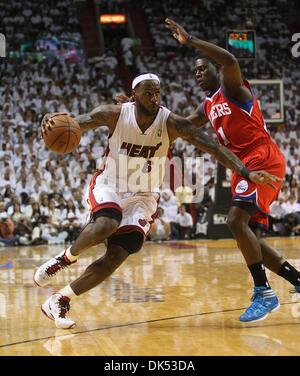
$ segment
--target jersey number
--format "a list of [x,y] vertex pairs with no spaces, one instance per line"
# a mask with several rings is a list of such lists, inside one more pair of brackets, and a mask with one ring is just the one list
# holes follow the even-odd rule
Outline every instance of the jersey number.
[[152,162],[151,160],[147,160],[142,170],[144,173],[147,173],[151,172],[152,168]]

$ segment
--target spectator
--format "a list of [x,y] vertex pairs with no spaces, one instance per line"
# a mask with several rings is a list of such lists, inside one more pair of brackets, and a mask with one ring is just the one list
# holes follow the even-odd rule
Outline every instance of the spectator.
[[33,202],[31,206],[32,206],[32,208],[31,223],[33,228],[35,227],[39,227],[40,223],[41,223],[42,215],[40,210],[40,206],[38,202]]
[[190,238],[192,234],[193,224],[193,220],[191,214],[189,214],[186,210],[185,205],[181,205],[179,208],[179,212],[176,216],[171,226],[171,238],[174,239],[179,239],[181,240]]
[[13,205],[8,208],[7,212],[8,214],[15,224],[19,221],[20,217],[23,215],[21,211],[21,207],[19,203],[17,202],[16,201]]
[[38,227],[35,227],[33,230],[31,223],[25,216],[21,216],[18,221],[14,230],[14,234],[18,237],[19,244],[22,245],[33,245],[40,244],[41,240],[39,236],[40,235],[40,231]]
[[76,215],[73,211],[70,211],[65,219],[62,223],[62,229],[68,234],[67,241],[68,243],[72,243],[78,236],[80,232],[81,227],[80,222]]
[[49,244],[51,245],[54,244],[63,244],[66,240],[68,236],[68,234],[65,230],[60,232],[58,227],[53,224],[51,217],[49,217],[45,216],[44,218],[43,216],[42,222],[40,226],[41,230],[41,238]]
[[295,235],[299,234],[300,230],[300,213],[290,213],[286,215],[283,218],[282,222],[281,222],[276,225],[277,229],[278,232],[280,236],[288,236]]
[[178,208],[176,198],[174,194],[171,190],[165,190],[161,192],[160,206],[163,210],[164,214],[163,215],[165,219],[167,222],[171,222],[174,218],[178,212]]
[[14,234],[14,228],[15,228],[14,224],[12,220],[8,218],[8,216],[6,212],[2,212],[1,214],[0,212],[0,245],[10,246],[17,245],[18,243],[18,236]]
[[168,240],[170,236],[170,224],[166,219],[164,216],[164,211],[162,207],[158,207],[157,217],[151,227],[151,240],[156,241]]

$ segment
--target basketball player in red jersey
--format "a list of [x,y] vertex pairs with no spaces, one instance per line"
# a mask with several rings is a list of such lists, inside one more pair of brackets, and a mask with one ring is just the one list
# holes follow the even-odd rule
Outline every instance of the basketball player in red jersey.
[[[285,159],[276,144],[272,141],[268,132],[257,101],[248,82],[243,80],[237,59],[226,50],[188,34],[180,25],[170,19],[166,19],[166,26],[171,30],[173,37],[181,43],[195,47],[209,58],[197,58],[195,68],[197,80],[202,90],[209,94],[194,113],[187,118],[196,126],[200,127],[210,121],[216,132],[219,142],[240,158],[247,168],[254,169],[263,169],[283,179],[285,175]],[[245,259],[254,281],[254,293],[252,299],[252,303],[240,318],[242,322],[263,320],[269,313],[279,308],[279,301],[270,286],[265,273],[264,265],[293,284],[296,291],[300,293],[300,273],[282,257],[278,251],[271,247],[264,241],[256,237],[250,226],[263,227],[267,228],[270,204],[277,198],[282,182],[274,183],[275,189],[267,185],[259,185],[233,172],[232,181],[232,206],[228,214],[228,225]]]
[[[153,163],[154,159],[167,157],[170,144],[178,137],[182,137],[201,149],[213,155],[227,167],[255,182],[274,184],[280,179],[264,171],[250,172],[239,159],[228,149],[212,140],[201,130],[193,126],[191,122],[177,115],[160,105],[160,79],[154,74],[143,74],[133,80],[132,86],[134,102],[121,105],[102,105],[87,114],[78,116],[77,120],[83,132],[107,125],[110,132],[105,165],[93,177],[86,196],[90,209],[90,221],[73,244],[67,249],[40,266],[35,274],[34,279],[39,286],[46,286],[51,282],[51,278],[65,268],[76,262],[80,254],[89,248],[107,240],[107,249],[105,254],[89,266],[82,275],[70,284],[48,298],[42,305],[42,309],[46,316],[54,320],[57,328],[70,328],[76,323],[66,316],[70,299],[82,294],[98,285],[115,271],[126,259],[129,255],[140,250],[150,228],[151,222],[156,211],[158,195],[155,191],[162,184],[163,174],[160,174],[160,168],[144,169]],[[42,123],[42,132],[51,131],[51,114],[47,114]],[[139,164],[143,169],[137,170],[131,163],[132,174],[123,174],[134,158],[139,158]],[[145,187],[129,185],[133,174],[135,181],[146,181]],[[147,176],[151,171],[151,189],[148,188]],[[121,186],[129,190],[115,188]]]

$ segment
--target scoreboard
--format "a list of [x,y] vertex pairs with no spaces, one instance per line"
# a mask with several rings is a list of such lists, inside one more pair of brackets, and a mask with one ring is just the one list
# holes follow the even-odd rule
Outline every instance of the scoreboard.
[[99,14],[99,23],[101,24],[101,28],[105,30],[115,30],[113,29],[120,30],[124,30],[127,26],[127,15],[125,14]]
[[255,59],[256,51],[256,45],[255,36],[256,38],[255,30],[227,30],[226,35],[226,40],[227,50],[233,54],[237,59]]

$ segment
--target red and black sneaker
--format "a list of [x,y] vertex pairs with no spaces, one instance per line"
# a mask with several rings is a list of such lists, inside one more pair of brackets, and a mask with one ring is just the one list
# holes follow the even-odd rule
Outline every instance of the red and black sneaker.
[[46,286],[51,283],[51,278],[57,274],[59,272],[65,268],[76,262],[77,260],[72,262],[69,260],[65,254],[65,251],[64,251],[48,261],[39,267],[34,276],[34,281],[38,286],[42,287]]
[[49,298],[42,304],[41,309],[44,314],[49,318],[55,321],[56,327],[62,329],[67,329],[71,328],[75,325],[75,321],[72,320],[66,317],[67,313],[70,309],[70,300],[69,298],[58,293],[56,293]]

